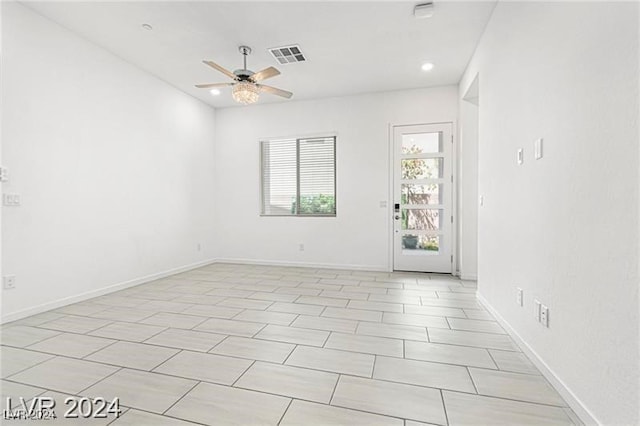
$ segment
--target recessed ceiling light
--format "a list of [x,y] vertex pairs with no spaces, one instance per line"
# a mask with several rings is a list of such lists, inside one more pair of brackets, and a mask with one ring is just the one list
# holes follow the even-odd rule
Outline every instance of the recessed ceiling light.
[[222,92],[218,89],[215,88],[210,90],[211,95],[216,96],[220,95],[221,93]]
[[148,24],[149,23],[145,23],[141,25],[143,29],[148,30],[153,30],[153,29],[152,25]]
[[427,62],[422,64],[421,69],[424,71],[429,71],[433,69],[435,64]]

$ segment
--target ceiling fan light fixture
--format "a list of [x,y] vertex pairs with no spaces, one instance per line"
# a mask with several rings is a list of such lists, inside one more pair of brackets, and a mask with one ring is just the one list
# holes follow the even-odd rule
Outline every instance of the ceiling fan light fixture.
[[258,100],[259,96],[259,90],[254,83],[243,81],[235,83],[232,90],[232,96],[235,101],[246,105],[254,103]]
[[215,88],[210,90],[210,94],[213,96],[219,96],[221,93],[220,89]]

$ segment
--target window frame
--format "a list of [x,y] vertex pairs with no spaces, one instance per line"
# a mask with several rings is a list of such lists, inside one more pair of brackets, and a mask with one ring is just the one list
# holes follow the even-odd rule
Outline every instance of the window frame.
[[[260,193],[260,198],[259,217],[295,217],[299,218],[312,217],[337,217],[337,134],[331,134],[322,136],[289,137],[277,138],[267,138],[259,140],[260,185],[259,189]],[[300,201],[300,142],[315,139],[333,139],[333,184],[334,210],[334,214],[303,214],[299,213]],[[288,141],[295,142],[296,158],[296,193],[295,197],[296,213],[286,214],[270,214],[264,212],[265,202],[264,180],[265,176],[264,163],[264,144],[279,141]]]

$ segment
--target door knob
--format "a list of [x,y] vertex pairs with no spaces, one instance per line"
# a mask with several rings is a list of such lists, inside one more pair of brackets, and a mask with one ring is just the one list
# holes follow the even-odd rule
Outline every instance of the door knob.
[[397,221],[398,219],[399,221],[400,217],[399,215],[395,215],[394,217]]

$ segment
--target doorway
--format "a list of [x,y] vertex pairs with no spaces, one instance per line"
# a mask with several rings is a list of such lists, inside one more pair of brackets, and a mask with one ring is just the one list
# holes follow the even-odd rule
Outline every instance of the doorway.
[[393,270],[409,271],[453,273],[453,144],[452,123],[393,126]]

